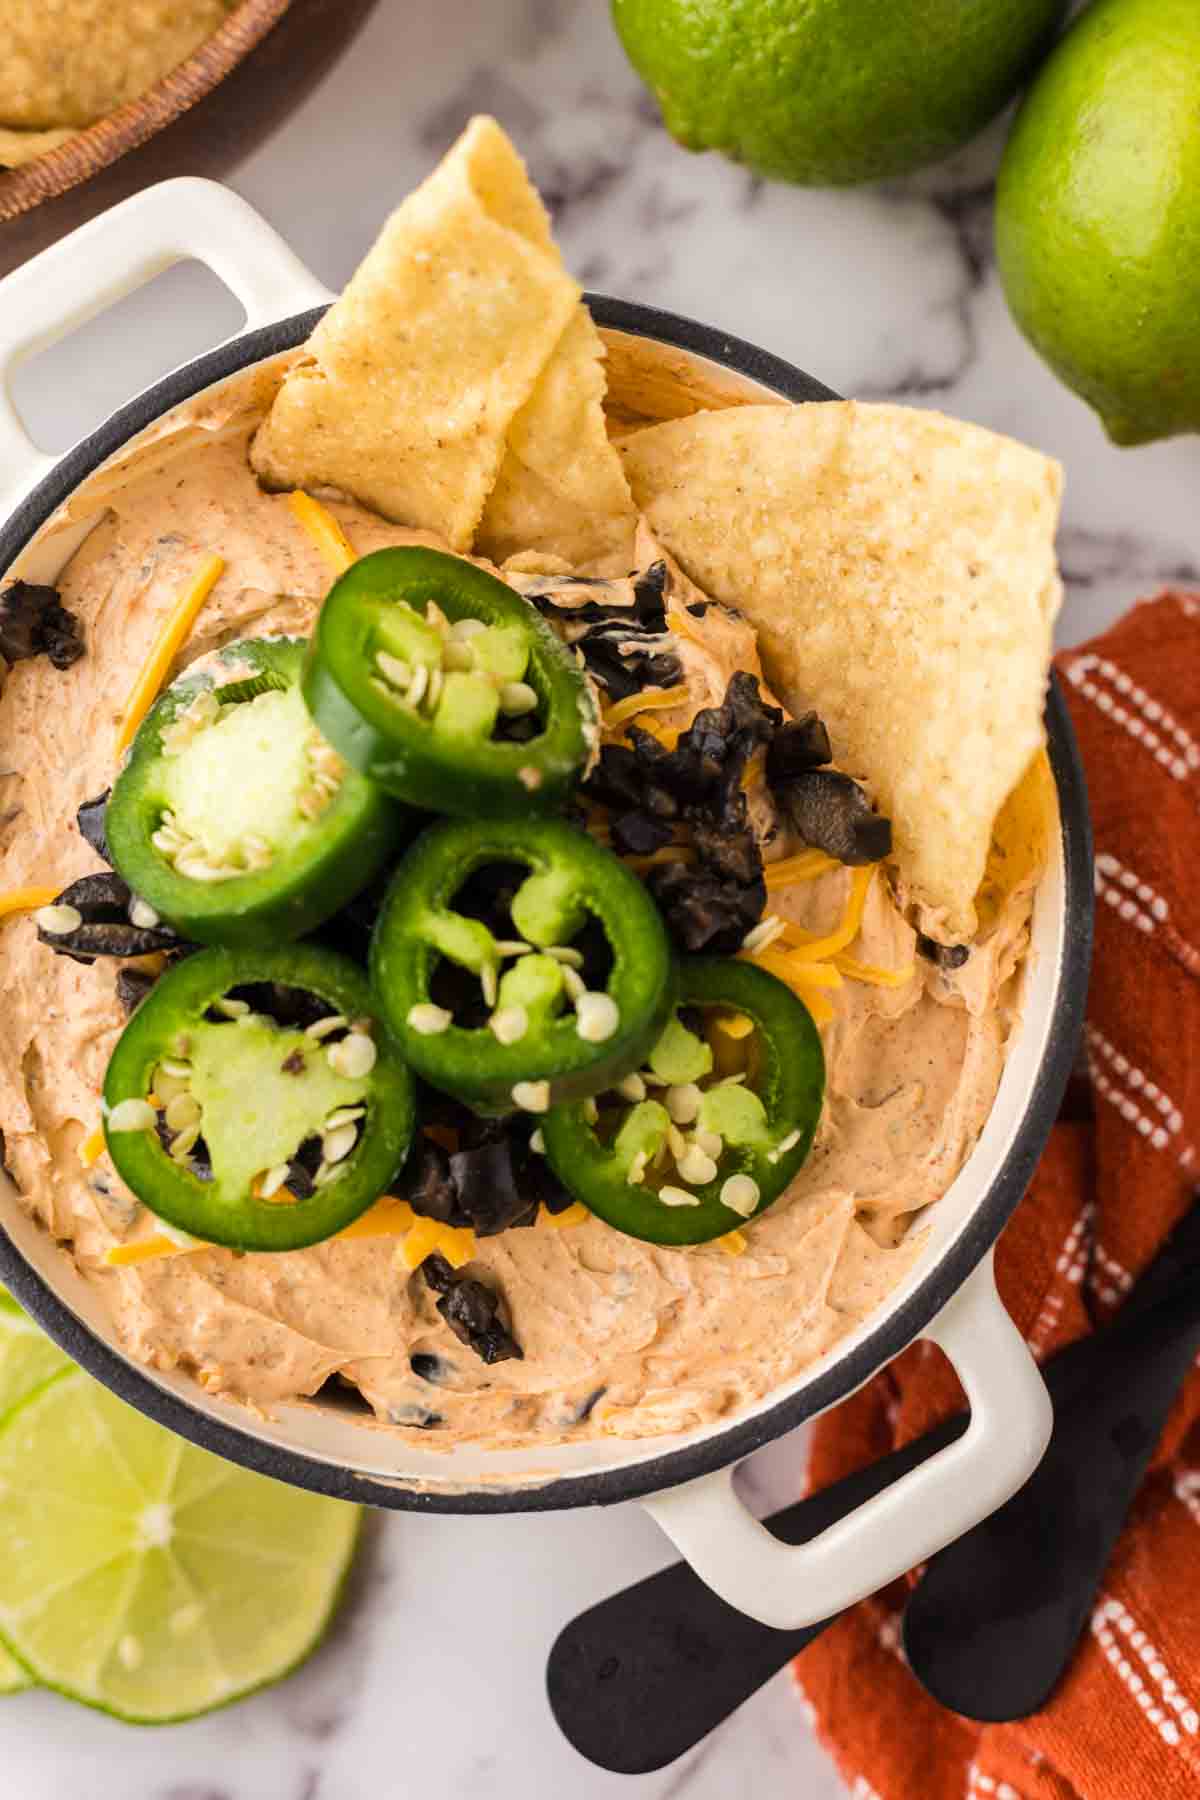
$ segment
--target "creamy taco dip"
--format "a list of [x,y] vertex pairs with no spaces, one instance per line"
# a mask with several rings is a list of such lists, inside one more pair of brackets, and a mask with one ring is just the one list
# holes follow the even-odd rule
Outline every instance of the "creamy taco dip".
[[51,588],[19,575],[0,588],[0,1113],[5,1163],[23,1201],[103,1297],[127,1352],[262,1409],[337,1385],[358,1390],[380,1423],[447,1447],[670,1433],[736,1412],[812,1362],[873,1312],[920,1254],[924,1221],[970,1155],[993,1103],[1013,1027],[1053,801],[1039,724],[1054,610],[1058,470],[1035,453],[970,426],[886,406],[704,405],[623,344],[619,393],[606,394],[604,350],[511,145],[482,119],[399,212],[308,346],[181,407],[82,487],[21,567],[97,518]]

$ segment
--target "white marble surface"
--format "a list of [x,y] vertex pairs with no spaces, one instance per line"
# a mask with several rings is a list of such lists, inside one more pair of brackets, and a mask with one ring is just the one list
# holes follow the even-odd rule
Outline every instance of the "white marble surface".
[[[669,142],[611,34],[602,0],[383,0],[350,53],[275,139],[233,174],[235,182],[331,286],[341,283],[369,242],[385,209],[426,171],[472,110],[495,111],[526,152],[573,270],[593,288],[678,310],[723,326],[806,367],[842,392],[935,405],[1029,439],[1064,459],[1069,477],[1062,553],[1069,584],[1063,641],[1089,636],[1159,581],[1199,581],[1200,444],[1194,438],[1125,454],[1110,448],[1089,411],[1056,384],[1011,326],[991,264],[989,197],[998,133],[942,169],[886,190],[819,194],[763,185],[722,161],[692,158]],[[449,1800],[602,1800],[619,1794],[721,1800],[743,1790],[762,1800],[833,1800],[839,1790],[785,1673],[693,1756],[659,1775],[631,1781],[597,1772],[576,1758],[553,1727],[543,1695],[544,1657],[558,1629],[577,1609],[668,1559],[664,1540],[636,1506],[600,1514],[462,1521],[398,1516],[376,1522],[343,1626],[310,1667],[282,1688],[194,1726],[138,1734],[36,1694],[2,1704],[0,1790],[24,1800]],[[153,374],[236,328],[237,310],[210,278],[181,269],[21,375],[16,389],[31,422],[52,448],[64,444]],[[762,1500],[795,1492],[802,1452],[794,1441],[760,1454],[744,1477]],[[479,1636],[464,1647],[455,1626],[466,1596],[478,1598]]]

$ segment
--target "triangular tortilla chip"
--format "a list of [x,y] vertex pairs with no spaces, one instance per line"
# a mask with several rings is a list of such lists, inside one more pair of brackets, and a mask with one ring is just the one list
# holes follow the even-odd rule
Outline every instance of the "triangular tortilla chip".
[[527,400],[579,304],[580,288],[566,273],[551,239],[547,216],[511,143],[492,119],[478,117],[431,176],[394,213],[343,294],[314,331],[308,347],[314,360],[289,373],[253,447],[253,465],[271,487],[337,487],[395,522],[440,532],[454,549],[467,550],[499,470],[509,426]]
[[1060,466],[1021,444],[935,413],[894,406],[830,402],[789,407],[748,406],[667,422],[630,435],[620,446],[635,501],[666,546],[706,592],[739,608],[757,628],[768,678],[794,712],[814,704],[828,723],[838,764],[866,781],[882,810],[892,816],[899,869],[946,939],[968,938],[976,926],[974,905],[998,811],[1043,741],[1042,717],[1053,621],[1062,597],[1053,548],[1062,486]]
[[485,507],[475,547],[497,562],[522,550],[558,555],[576,568],[602,575],[624,573],[631,569],[636,513],[618,454],[609,439],[604,414],[605,385],[604,346],[588,311],[580,304],[526,404],[513,419],[497,483]]

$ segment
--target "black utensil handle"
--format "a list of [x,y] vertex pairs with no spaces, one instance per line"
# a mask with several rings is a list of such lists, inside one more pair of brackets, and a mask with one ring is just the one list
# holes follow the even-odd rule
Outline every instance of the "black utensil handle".
[[[557,1722],[573,1746],[598,1766],[624,1774],[646,1773],[663,1767],[694,1745],[825,1628],[826,1621],[795,1630],[775,1631],[733,1609],[706,1587],[685,1563],[678,1563],[599,1603],[567,1624],[551,1650],[547,1671],[548,1699]],[[791,1546],[806,1543],[959,1437],[968,1423],[965,1414],[863,1470],[778,1513],[766,1521],[772,1533]]]
[[[934,1690],[961,1710],[965,1698],[983,1706],[978,1686],[968,1697],[963,1679],[953,1686],[956,1658],[966,1667],[975,1617],[974,1598],[955,1587],[957,1607],[949,1606],[939,1583],[925,1596],[930,1577],[987,1542],[993,1559],[973,1576],[1001,1627],[1014,1620],[1019,1653],[999,1652],[997,1637],[979,1663],[985,1676],[1000,1665],[1014,1678],[1022,1672],[1034,1629],[1041,1631],[1037,1680],[1053,1665],[1051,1687],[1069,1659],[1109,1553],[1172,1399],[1200,1340],[1200,1206],[1191,1209],[1136,1284],[1113,1324],[1059,1353],[1044,1369],[1057,1419],[1046,1469],[1003,1509],[936,1557],[908,1609],[914,1651]],[[830,1623],[781,1632],[757,1623],[719,1600],[682,1562],[592,1607],[564,1628],[550,1654],[547,1685],[554,1716],[574,1746],[601,1767],[630,1774],[658,1770],[692,1747]],[[764,1521],[784,1543],[804,1543],[954,1440],[968,1424],[964,1414],[879,1462]],[[1090,1559],[1080,1555],[1079,1506],[1101,1486],[1093,1475],[1102,1397],[1109,1439],[1122,1465],[1121,1483],[1107,1480],[1108,1514]],[[1048,1504],[1038,1485],[1064,1464],[1076,1487]],[[976,1717],[1007,1717],[1003,1705],[1029,1708],[1030,1694],[1014,1687]],[[1026,1587],[1049,1597],[1044,1609],[1021,1607],[1016,1574],[1023,1566]]]
[[1049,1384],[1056,1400],[1057,1426],[1047,1456],[1024,1489],[979,1527],[934,1557],[907,1607],[903,1641],[911,1670],[933,1696],[958,1714],[992,1723],[1025,1717],[1043,1707],[1069,1665],[1114,1547],[1178,1391],[1200,1348],[1200,1283],[1187,1271],[1156,1309],[1138,1308],[1134,1317],[1064,1353],[1050,1370]]

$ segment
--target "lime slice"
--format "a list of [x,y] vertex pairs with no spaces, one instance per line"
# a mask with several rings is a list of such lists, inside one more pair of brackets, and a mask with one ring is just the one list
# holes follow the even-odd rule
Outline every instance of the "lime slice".
[[[0,1288],[0,1418],[52,1376],[70,1366],[68,1360],[56,1347],[26,1316],[4,1290]],[[0,1648],[0,1696],[20,1692],[32,1685],[29,1675],[4,1650]]]
[[192,1718],[283,1677],[316,1646],[332,1614],[355,1546],[361,1509],[258,1477],[190,1445],[130,1409],[79,1370],[42,1386],[0,1424],[0,1632],[33,1678],[82,1702],[137,1724]]

